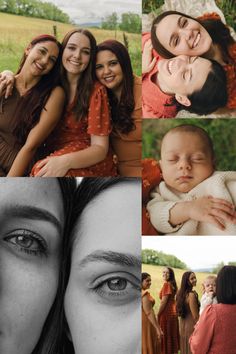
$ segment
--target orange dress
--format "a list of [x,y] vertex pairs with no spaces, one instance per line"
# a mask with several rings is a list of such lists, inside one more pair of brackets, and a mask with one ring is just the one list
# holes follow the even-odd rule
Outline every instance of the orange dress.
[[[160,347],[157,339],[157,335],[156,330],[148,318],[142,306],[142,354],[160,354]],[[151,303],[153,307],[155,303],[154,299],[147,290],[143,291],[142,292],[142,298],[146,295]]]
[[[106,90],[100,83],[96,82],[90,99],[89,112],[88,116],[76,122],[74,111],[73,113],[74,102],[68,105],[64,118],[47,140],[46,145],[48,151],[53,151],[49,156],[59,156],[89,148],[91,144],[91,135],[103,136],[107,136],[111,133],[110,110]],[[90,177],[101,176],[116,176],[116,169],[113,160],[113,156],[110,148],[107,157],[102,161],[90,167],[76,169],[72,169],[67,172],[66,176],[86,176]],[[39,170],[37,166],[39,160],[34,166],[31,172],[31,176],[35,176]]]
[[[233,43],[235,44],[229,46],[228,49],[229,54],[232,59],[232,63],[224,65],[223,67],[226,73],[227,81],[227,85],[228,101],[226,107],[230,109],[236,109],[236,43]],[[217,20],[221,19],[220,16],[216,13],[209,13],[211,14],[206,14],[200,17],[197,18],[201,20],[213,19],[217,19]]]
[[179,336],[178,317],[176,311],[176,306],[175,295],[172,287],[169,282],[165,282],[161,290],[159,295],[160,299],[168,295],[168,301],[164,310],[159,317],[159,323],[163,333],[162,348],[162,354],[177,354],[179,349]]
[[142,96],[142,85],[141,78],[134,76],[134,96],[135,106],[134,110],[132,114],[132,118],[135,126],[135,129],[129,132],[128,134],[122,133],[113,128],[111,135],[111,143],[117,158],[117,165],[118,171],[121,176],[130,177],[141,177],[141,164],[142,142],[142,117],[141,119],[142,111],[142,104],[141,100]]

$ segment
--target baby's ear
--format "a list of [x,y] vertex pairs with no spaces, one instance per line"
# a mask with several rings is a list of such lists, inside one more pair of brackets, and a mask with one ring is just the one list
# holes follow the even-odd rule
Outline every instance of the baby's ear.
[[183,105],[187,107],[191,106],[191,102],[188,98],[187,96],[178,94],[175,94],[175,97],[178,102],[182,105]]

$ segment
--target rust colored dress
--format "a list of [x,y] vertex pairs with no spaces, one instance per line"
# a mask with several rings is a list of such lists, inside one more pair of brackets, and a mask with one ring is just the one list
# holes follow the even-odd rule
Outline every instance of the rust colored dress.
[[171,285],[169,282],[165,282],[161,290],[159,295],[160,299],[168,295],[168,301],[164,310],[159,317],[159,323],[163,333],[162,348],[161,354],[177,354],[179,349],[179,334],[178,317],[176,311],[176,307],[175,294]]
[[[78,121],[75,120],[75,115],[73,111],[74,103],[69,104],[66,110],[65,117],[48,139],[46,144],[48,151],[53,151],[49,156],[59,156],[82,150],[91,146],[91,135],[103,136],[107,136],[111,133],[110,112],[106,90],[100,83],[96,82],[90,100],[88,117],[81,119]],[[66,176],[89,176],[87,177],[113,176],[117,176],[115,165],[113,161],[113,156],[111,151],[109,150],[107,157],[102,161],[90,167],[76,169],[72,169],[67,172]],[[35,176],[39,170],[37,166],[39,160],[34,166],[31,172],[31,176]]]
[[142,121],[141,117],[142,113],[142,85],[141,78],[134,76],[134,96],[135,106],[134,110],[132,114],[132,118],[135,125],[135,129],[126,134],[118,131],[114,128],[111,134],[111,144],[115,153],[117,160],[117,165],[118,171],[121,176],[130,177],[141,177],[141,165],[142,143]]
[[[157,339],[157,335],[156,330],[148,318],[142,306],[142,354],[160,354],[160,347]],[[155,303],[154,299],[147,290],[143,291],[142,289],[142,297],[147,296],[153,307]]]
[[[194,330],[194,327],[196,323],[192,315],[188,302],[186,300],[186,304],[187,312],[185,318],[180,317],[180,323],[179,321],[180,331],[180,350],[181,354],[192,354],[190,347],[189,340]],[[196,303],[197,301],[199,306],[199,303],[197,294],[194,290],[193,293],[194,293],[196,298]]]

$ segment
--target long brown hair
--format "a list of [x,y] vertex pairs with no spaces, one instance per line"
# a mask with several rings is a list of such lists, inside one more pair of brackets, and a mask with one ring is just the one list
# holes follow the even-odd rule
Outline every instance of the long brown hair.
[[[48,42],[53,42],[57,45],[59,50],[59,54],[55,64],[48,74],[42,76],[37,84],[30,89],[25,95],[21,97],[20,102],[16,109],[15,116],[16,114],[16,125],[14,128],[13,133],[23,145],[30,130],[38,123],[42,109],[44,109],[46,103],[52,91],[59,83],[59,73],[61,57],[61,45],[54,36],[49,35],[45,35],[41,35],[36,37],[32,40],[27,48],[32,47],[39,43]],[[20,73],[24,65],[27,58],[26,51],[21,59],[17,74]]]
[[235,42],[233,38],[230,34],[229,28],[225,25],[223,23],[220,19],[214,18],[198,19],[177,11],[166,11],[155,18],[152,24],[151,31],[151,38],[153,47],[157,52],[160,55],[164,58],[170,59],[175,56],[162,45],[156,35],[156,27],[161,21],[164,17],[171,15],[179,15],[188,18],[197,22],[204,27],[209,34],[212,39],[213,43],[219,45],[221,52],[224,61],[231,61],[232,59],[227,48]]
[[108,90],[109,101],[110,101],[112,112],[112,121],[115,128],[123,133],[127,133],[135,128],[133,120],[131,116],[135,106],[133,89],[134,79],[132,67],[130,57],[128,51],[125,46],[121,43],[115,40],[107,40],[97,45],[97,53],[101,51],[107,50],[112,52],[117,58],[121,67],[123,75],[123,79],[121,97],[119,102],[111,90]]
[[[75,104],[74,111],[76,115],[76,119],[79,120],[87,116],[89,108],[89,103],[93,88],[94,88],[95,76],[95,68],[96,46],[96,40],[90,31],[83,29],[73,29],[66,34],[62,42],[62,50],[64,50],[71,36],[76,33],[80,33],[84,35],[89,39],[91,48],[90,51],[90,59],[89,63],[87,67],[81,74],[78,80],[77,87],[76,106]],[[61,63],[61,82],[66,94],[66,98],[67,104],[69,99],[68,97],[69,91],[69,84],[66,73],[66,69],[64,67]]]

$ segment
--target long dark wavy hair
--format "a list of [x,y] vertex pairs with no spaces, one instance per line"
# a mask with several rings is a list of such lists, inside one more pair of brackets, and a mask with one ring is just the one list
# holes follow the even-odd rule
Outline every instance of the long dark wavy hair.
[[191,19],[197,22],[203,26],[209,34],[212,39],[213,43],[219,45],[223,59],[226,63],[234,61],[233,60],[230,55],[228,50],[229,46],[236,42],[231,35],[229,28],[219,19],[215,18],[209,19],[198,19],[177,11],[166,11],[155,18],[152,24],[151,31],[151,38],[153,47],[161,57],[169,59],[175,56],[162,45],[158,39],[156,35],[156,26],[160,23],[162,19],[169,15],[173,14],[183,16],[187,18]]
[[115,40],[107,40],[97,45],[97,53],[101,51],[107,50],[112,52],[117,58],[122,70],[123,75],[123,79],[121,96],[119,102],[118,100],[112,91],[108,89],[108,93],[109,99],[111,105],[112,117],[113,126],[119,131],[123,133],[128,133],[135,128],[133,120],[131,116],[135,106],[133,86],[134,84],[134,79],[132,67],[130,57],[128,51],[125,46],[121,43]]
[[171,285],[174,292],[174,294],[176,294],[178,289],[175,277],[174,271],[173,269],[169,267],[164,267],[169,270],[169,277],[168,281]]
[[189,280],[191,274],[195,272],[189,271],[188,271],[183,274],[181,282],[181,286],[178,292],[177,291],[176,302],[176,306],[177,312],[180,317],[185,318],[187,313],[186,300],[187,297],[190,292],[192,292],[192,286]]
[[63,330],[63,313],[64,293],[65,285],[64,287],[65,270],[64,266],[65,258],[64,251],[67,247],[67,243],[69,242],[68,235],[70,230],[72,209],[73,205],[73,200],[76,189],[76,182],[74,178],[60,177],[62,178],[57,178],[61,190],[64,209],[65,221],[64,226],[61,249],[61,260],[59,266],[59,276],[57,293],[53,304],[43,327],[41,335],[37,344],[32,354],[55,354],[60,352],[60,341]]
[[[59,83],[59,79],[61,56],[61,45],[54,36],[48,35],[41,35],[36,37],[32,40],[27,48],[33,48],[36,44],[46,42],[54,42],[57,46],[59,50],[59,54],[55,64],[48,74],[42,76],[37,84],[28,91],[25,95],[21,97],[20,102],[16,109],[15,116],[16,114],[16,124],[14,128],[13,133],[17,138],[20,144],[24,144],[28,134],[31,129],[38,123],[42,109],[44,109],[46,103],[52,91]],[[16,74],[19,74],[21,71],[27,58],[27,54],[25,52],[20,62],[20,64]]]
[[[90,60],[87,67],[80,75],[77,85],[77,89],[76,104],[74,108],[75,115],[77,121],[87,116],[88,114],[90,98],[94,87],[95,77],[95,68],[96,46],[96,40],[90,31],[85,29],[81,29],[77,28],[70,31],[66,34],[62,42],[62,50],[64,51],[70,38],[73,34],[78,33],[85,35],[89,39],[90,45]],[[67,104],[69,99],[68,95],[69,93],[69,84],[66,73],[66,70],[62,63],[61,68],[61,82],[66,94],[66,98]]]

